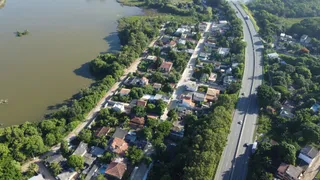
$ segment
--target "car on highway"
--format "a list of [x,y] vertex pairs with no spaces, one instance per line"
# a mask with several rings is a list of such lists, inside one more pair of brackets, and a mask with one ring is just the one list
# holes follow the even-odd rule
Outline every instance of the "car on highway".
[[246,94],[243,92],[240,94],[244,96]]
[[249,147],[249,145],[250,144],[246,143],[245,142],[244,147]]
[[245,16],[245,20],[249,20],[249,16]]
[[238,124],[242,125],[242,121],[238,121]]

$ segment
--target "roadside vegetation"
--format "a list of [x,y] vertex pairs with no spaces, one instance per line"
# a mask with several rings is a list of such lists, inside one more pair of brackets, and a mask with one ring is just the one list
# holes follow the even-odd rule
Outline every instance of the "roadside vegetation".
[[[174,150],[169,149],[155,156],[159,161],[155,163],[149,175],[150,179],[160,180],[165,179],[213,179],[223,150],[226,144],[232,120],[232,114],[238,98],[238,91],[241,86],[237,86],[235,82],[235,86],[230,86],[226,94],[221,94],[216,102],[212,105],[213,109],[208,114],[200,115],[190,115],[185,117],[185,129],[183,139],[179,141]],[[219,2],[214,0],[214,10],[220,11],[220,15],[230,22],[232,28],[230,31],[231,34],[236,34],[236,37],[242,37],[242,30],[241,21],[237,18],[234,10],[229,5],[229,4],[223,1]],[[230,46],[233,52],[244,62],[244,52],[245,44],[241,45],[236,43]],[[218,43],[224,44],[228,42],[225,38],[221,38]],[[239,78],[241,80],[243,69],[239,71]]]

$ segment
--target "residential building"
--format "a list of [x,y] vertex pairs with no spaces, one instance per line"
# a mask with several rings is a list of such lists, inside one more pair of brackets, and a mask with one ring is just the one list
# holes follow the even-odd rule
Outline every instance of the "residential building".
[[302,159],[304,161],[309,164],[312,164],[313,160],[319,155],[319,150],[311,146],[304,146],[306,147],[302,148],[299,154],[298,158]]
[[313,112],[318,112],[320,109],[320,104],[316,103],[309,109],[313,110]]
[[214,84],[217,78],[217,74],[215,73],[211,73],[209,77],[207,82],[210,84]]
[[129,95],[129,94],[131,90],[126,88],[122,88],[119,93],[120,96],[124,96]]
[[277,53],[270,53],[266,55],[268,56],[267,57],[271,59],[279,59],[279,54]]
[[302,35],[300,38],[300,43],[305,43],[308,38],[308,35]]
[[141,79],[141,83],[139,83],[143,86],[150,84],[149,83],[149,79],[145,77],[142,77]]
[[147,105],[147,101],[143,100],[138,100],[136,104],[137,106],[141,106],[145,107]]
[[173,64],[172,62],[167,62],[165,61],[161,64],[160,69],[161,71],[166,72],[170,72],[171,68],[172,68]]
[[45,180],[42,174],[38,174],[38,175],[32,177],[27,180]]
[[169,42],[169,46],[172,48],[176,46],[177,45],[176,41],[173,40]]
[[113,152],[121,156],[124,156],[126,151],[127,151],[129,146],[127,142],[126,143],[124,139],[122,139],[115,137],[116,138],[112,138],[111,142],[110,140],[110,145],[109,149]]
[[157,90],[161,90],[162,85],[159,83],[154,83],[153,86],[154,89]]
[[148,84],[149,80],[146,78],[145,77],[141,78],[136,77],[132,77],[130,78],[124,82],[125,85],[136,86],[143,86]]
[[197,82],[190,82],[185,85],[187,91],[189,91],[193,92],[197,91],[198,87],[199,86],[195,83]]
[[220,94],[220,90],[212,88],[208,88],[207,90],[205,99],[210,102],[215,101],[218,99],[218,95]]
[[157,115],[148,114],[147,117],[149,119],[159,119],[159,116]]
[[208,60],[208,54],[204,52],[200,52],[198,56],[199,59],[204,61]]
[[220,19],[219,24],[227,24],[229,22],[225,20],[221,20]]
[[195,92],[193,94],[193,101],[200,102],[204,102],[205,100],[205,96],[207,96],[203,93]]
[[171,129],[170,134],[171,138],[175,139],[179,139],[184,137],[184,125],[183,121],[176,121],[174,122],[173,123],[173,127]]
[[142,129],[144,127],[145,121],[144,117],[135,117],[131,119],[129,123],[130,127],[133,129]]
[[206,30],[208,24],[204,22],[198,24],[200,25],[198,26],[199,30],[203,32],[204,31]]
[[302,173],[303,169],[299,167],[296,167],[292,165],[284,164],[286,163],[281,163],[277,170],[278,173],[277,174],[278,177],[284,180],[297,180],[302,179]]
[[90,168],[94,161],[95,161],[96,157],[92,157],[94,156],[90,153],[86,153],[83,157],[85,166],[87,167],[84,171],[85,175],[86,174],[89,172]]
[[218,54],[222,56],[225,56],[229,54],[230,50],[230,48],[219,48],[218,50]]
[[142,95],[144,96],[140,99],[147,101],[152,101],[154,99],[154,95],[144,94],[146,95]]
[[221,69],[221,63],[215,63],[214,67],[215,68],[213,69],[217,71]]
[[57,153],[56,154],[52,154],[54,155],[48,157],[44,162],[45,165],[48,166],[52,163],[56,163],[60,164],[62,162],[67,160],[61,155],[63,154]]
[[73,153],[73,155],[75,155],[82,156],[82,157],[87,153],[88,149],[88,144],[83,142],[80,142],[80,143],[76,149]]
[[223,79],[223,85],[226,86],[227,86],[236,81],[236,79],[232,76],[225,76]]
[[208,80],[209,76],[208,74],[204,73],[203,73],[200,78],[200,82],[203,82],[204,83]]
[[85,178],[85,180],[92,180],[92,178],[96,176],[98,173],[97,172],[98,170],[98,166],[97,165],[93,165],[90,169]]
[[120,162],[116,160],[114,161],[113,161],[108,165],[106,170],[105,173],[108,177],[109,176],[113,177],[117,179],[122,179],[122,178],[124,174],[127,169],[127,164],[123,162]]
[[206,47],[211,48],[211,49],[216,47],[216,43],[215,42],[207,41],[206,40],[205,45]]
[[188,32],[188,29],[184,28],[178,28],[174,34],[176,35],[180,35],[184,33]]
[[179,38],[178,44],[186,45],[184,44],[186,44],[186,40],[180,39]]
[[113,138],[117,138],[124,139],[128,132],[127,130],[124,130],[120,128],[116,128],[116,130],[112,137]]
[[104,154],[105,150],[106,149],[99,148],[101,147],[93,146],[92,145],[90,152],[94,157],[100,157]]
[[136,137],[136,132],[130,131],[129,132],[126,136],[125,139],[126,142],[130,143],[134,143],[136,141],[137,135]]
[[95,136],[97,137],[101,137],[105,136],[110,132],[111,128],[109,127],[104,126],[100,128],[95,131]]
[[228,75],[232,74],[232,68],[230,67],[228,68],[227,68],[225,72],[227,73],[225,74],[230,74]]
[[192,98],[190,97],[183,97],[181,100],[181,101],[179,105],[180,107],[184,107],[189,109],[193,109],[195,105],[196,104],[192,102]]
[[58,174],[56,178],[59,180],[70,180],[74,178],[77,174],[77,172],[76,171],[72,172],[70,171],[66,171],[64,172],[63,172],[59,174]]
[[115,103],[112,108],[114,111],[119,112],[125,112],[125,109],[124,104],[120,103]]
[[157,60],[157,56],[148,55],[145,59],[146,61],[155,62]]
[[285,102],[281,108],[280,115],[282,117],[289,118],[293,118],[294,116],[295,115],[291,112],[293,111],[294,107],[293,103],[290,101],[289,100],[285,101]]

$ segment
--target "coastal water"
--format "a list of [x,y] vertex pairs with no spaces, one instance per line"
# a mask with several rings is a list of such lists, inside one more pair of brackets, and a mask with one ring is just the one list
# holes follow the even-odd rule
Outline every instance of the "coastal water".
[[[94,58],[100,53],[110,50],[115,50],[119,49],[119,41],[116,33],[117,21],[120,17],[142,14],[142,10],[135,7],[123,7],[114,0],[7,0],[0,10],[0,99],[8,99],[8,104],[0,104],[0,122],[5,126],[16,124],[20,124],[26,121],[38,121],[43,119],[43,115],[49,111],[51,106],[61,103],[76,93],[82,88],[89,86],[93,81],[88,70],[88,62]],[[30,33],[28,35],[20,37],[16,36],[15,31],[23,31],[27,29]]]

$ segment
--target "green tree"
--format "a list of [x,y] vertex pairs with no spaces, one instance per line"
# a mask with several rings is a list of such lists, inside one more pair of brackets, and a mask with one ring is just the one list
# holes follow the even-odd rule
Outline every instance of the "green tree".
[[104,176],[103,174],[99,174],[96,178],[98,180],[107,180]]
[[91,141],[92,135],[91,131],[87,129],[83,129],[85,130],[82,130],[80,134],[79,133],[78,137],[80,140],[86,142],[84,143],[89,143]]
[[152,138],[152,129],[148,127],[144,127],[142,131],[143,137],[147,139],[147,140],[151,140]]
[[64,140],[63,140],[60,145],[60,150],[63,156],[64,157],[70,156],[69,155],[70,151],[68,146],[68,142]]
[[146,112],[144,107],[142,106],[137,106],[133,107],[131,112],[137,116],[139,117],[143,117],[146,116]]
[[62,172],[62,168],[59,163],[55,162],[54,162],[49,165],[49,166],[54,176],[56,176],[60,173]]
[[257,94],[259,103],[262,107],[271,106],[277,101],[278,101],[280,97],[279,96],[277,92],[271,87],[267,85],[262,85],[258,87],[258,89]]
[[140,163],[143,157],[143,152],[140,148],[139,150],[136,146],[130,146],[127,153],[126,154],[126,155],[132,164],[135,164]]
[[46,145],[51,146],[55,144],[56,144],[56,138],[54,134],[50,133],[48,133],[45,138],[45,141]]
[[68,158],[67,162],[70,167],[73,168],[78,171],[79,170],[83,169],[84,165],[84,161],[83,157],[76,155],[72,155]]

